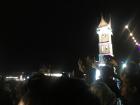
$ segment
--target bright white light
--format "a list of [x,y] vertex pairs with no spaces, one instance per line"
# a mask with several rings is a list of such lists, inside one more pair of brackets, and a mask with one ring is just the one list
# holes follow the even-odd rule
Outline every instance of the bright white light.
[[104,34],[113,35],[111,27],[108,25],[109,26],[105,26],[97,29],[97,34],[100,35]]
[[134,40],[135,43],[138,41]]
[[23,78],[21,74],[20,76],[20,80],[24,79]]
[[128,25],[127,26],[126,24],[125,29],[128,29]]
[[82,74],[85,76],[86,76],[86,74]]
[[133,33],[130,33],[130,36],[133,36]]
[[114,80],[115,80],[114,76],[113,79]]
[[29,76],[27,76],[27,79],[29,79]]
[[96,69],[96,75],[95,79],[97,80],[100,79],[100,70],[98,69]]
[[127,67],[127,64],[125,62],[122,66],[123,69]]
[[6,79],[18,79],[18,77],[11,76],[7,76]]
[[50,76],[52,75],[50,73],[46,73],[43,75]]
[[99,67],[101,66],[105,66],[107,65],[103,63],[99,63]]
[[25,81],[27,79],[24,78],[20,78],[22,77],[21,75],[19,79],[19,77],[11,76],[7,76],[6,79],[8,80],[12,80],[21,81]]
[[137,41],[136,44],[137,45],[138,45]]
[[63,75],[59,73],[55,73],[57,74],[51,74],[51,76],[57,77],[61,77]]
[[57,73],[51,74],[50,73],[46,73],[43,75],[50,76],[57,77],[61,77],[63,75],[61,73]]
[[136,38],[132,37],[133,40],[136,40],[134,39]]

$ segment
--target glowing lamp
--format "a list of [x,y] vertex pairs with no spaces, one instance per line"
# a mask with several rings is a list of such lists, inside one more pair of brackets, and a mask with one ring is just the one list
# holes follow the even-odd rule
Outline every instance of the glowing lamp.
[[130,32],[130,36],[133,36],[132,32],[131,34]]
[[127,26],[126,24],[125,29],[128,29],[128,25]]
[[123,69],[127,67],[127,64],[125,62],[122,66]]

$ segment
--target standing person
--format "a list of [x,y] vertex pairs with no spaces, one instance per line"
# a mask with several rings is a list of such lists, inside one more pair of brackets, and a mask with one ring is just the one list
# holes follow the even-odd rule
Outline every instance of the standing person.
[[90,88],[91,92],[92,92],[99,98],[101,105],[115,105],[116,101],[116,97],[115,94],[105,83],[101,82],[96,82],[90,86]]
[[114,70],[112,66],[108,65],[103,67],[102,66],[101,75],[101,79],[100,79],[96,81],[101,81],[107,84],[112,91],[116,94],[116,97],[119,97],[120,96],[120,92],[118,86],[117,88],[117,83],[116,83],[114,79],[113,81],[114,74]]
[[38,75],[33,76],[35,77],[30,78],[27,85],[28,85],[28,89],[29,89],[24,96],[20,101],[18,105],[68,105],[66,104],[75,105],[100,105],[99,99],[93,94],[89,91],[89,87],[88,86],[83,80],[68,78],[64,78],[62,77],[55,80],[53,80],[53,78],[42,76],[44,75],[40,74]]
[[124,70],[121,75],[122,84],[121,89],[121,94],[125,99],[127,101],[128,105],[140,105],[140,83],[139,85],[140,77],[140,66],[138,64],[134,63],[128,63],[126,68],[124,68]]
[[92,58],[88,56],[82,59],[79,59],[78,63],[79,69],[84,75],[85,76],[85,80],[89,85],[93,83],[94,83],[95,79],[96,72],[95,65],[95,59]]

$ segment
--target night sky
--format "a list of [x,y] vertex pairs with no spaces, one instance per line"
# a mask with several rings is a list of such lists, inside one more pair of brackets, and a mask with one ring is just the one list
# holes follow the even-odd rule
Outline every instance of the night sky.
[[48,1],[46,2],[38,0],[38,1],[34,0],[30,2],[29,1],[21,1],[11,2],[8,7],[5,3],[5,6],[1,9],[3,10],[2,14],[2,30],[0,36],[0,71],[35,71],[43,65],[51,64],[57,66],[65,71],[69,71],[73,69],[77,62],[78,57],[83,56],[94,56],[98,59],[98,37],[96,33],[96,28],[100,21],[101,13],[107,21],[108,21],[111,16],[112,23],[113,37],[113,46],[114,54],[117,59],[124,59],[128,57],[132,57],[136,58],[140,57],[137,49],[130,38],[128,36],[128,32],[123,30],[124,26],[128,23],[130,24],[130,28],[134,33],[136,38],[140,43],[140,29],[139,31],[140,23],[140,8],[134,3],[129,2],[125,3],[110,1],[94,0],[91,2],[84,0],[58,1]]

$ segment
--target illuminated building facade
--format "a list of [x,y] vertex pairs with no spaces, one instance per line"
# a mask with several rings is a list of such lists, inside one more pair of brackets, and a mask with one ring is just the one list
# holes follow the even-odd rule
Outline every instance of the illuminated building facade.
[[97,33],[99,37],[99,62],[102,66],[103,65],[107,62],[105,62],[106,60],[105,61],[105,56],[113,56],[112,40],[111,36],[113,35],[111,25],[111,20],[108,24],[103,18],[104,17],[102,17],[99,25],[97,29]]

